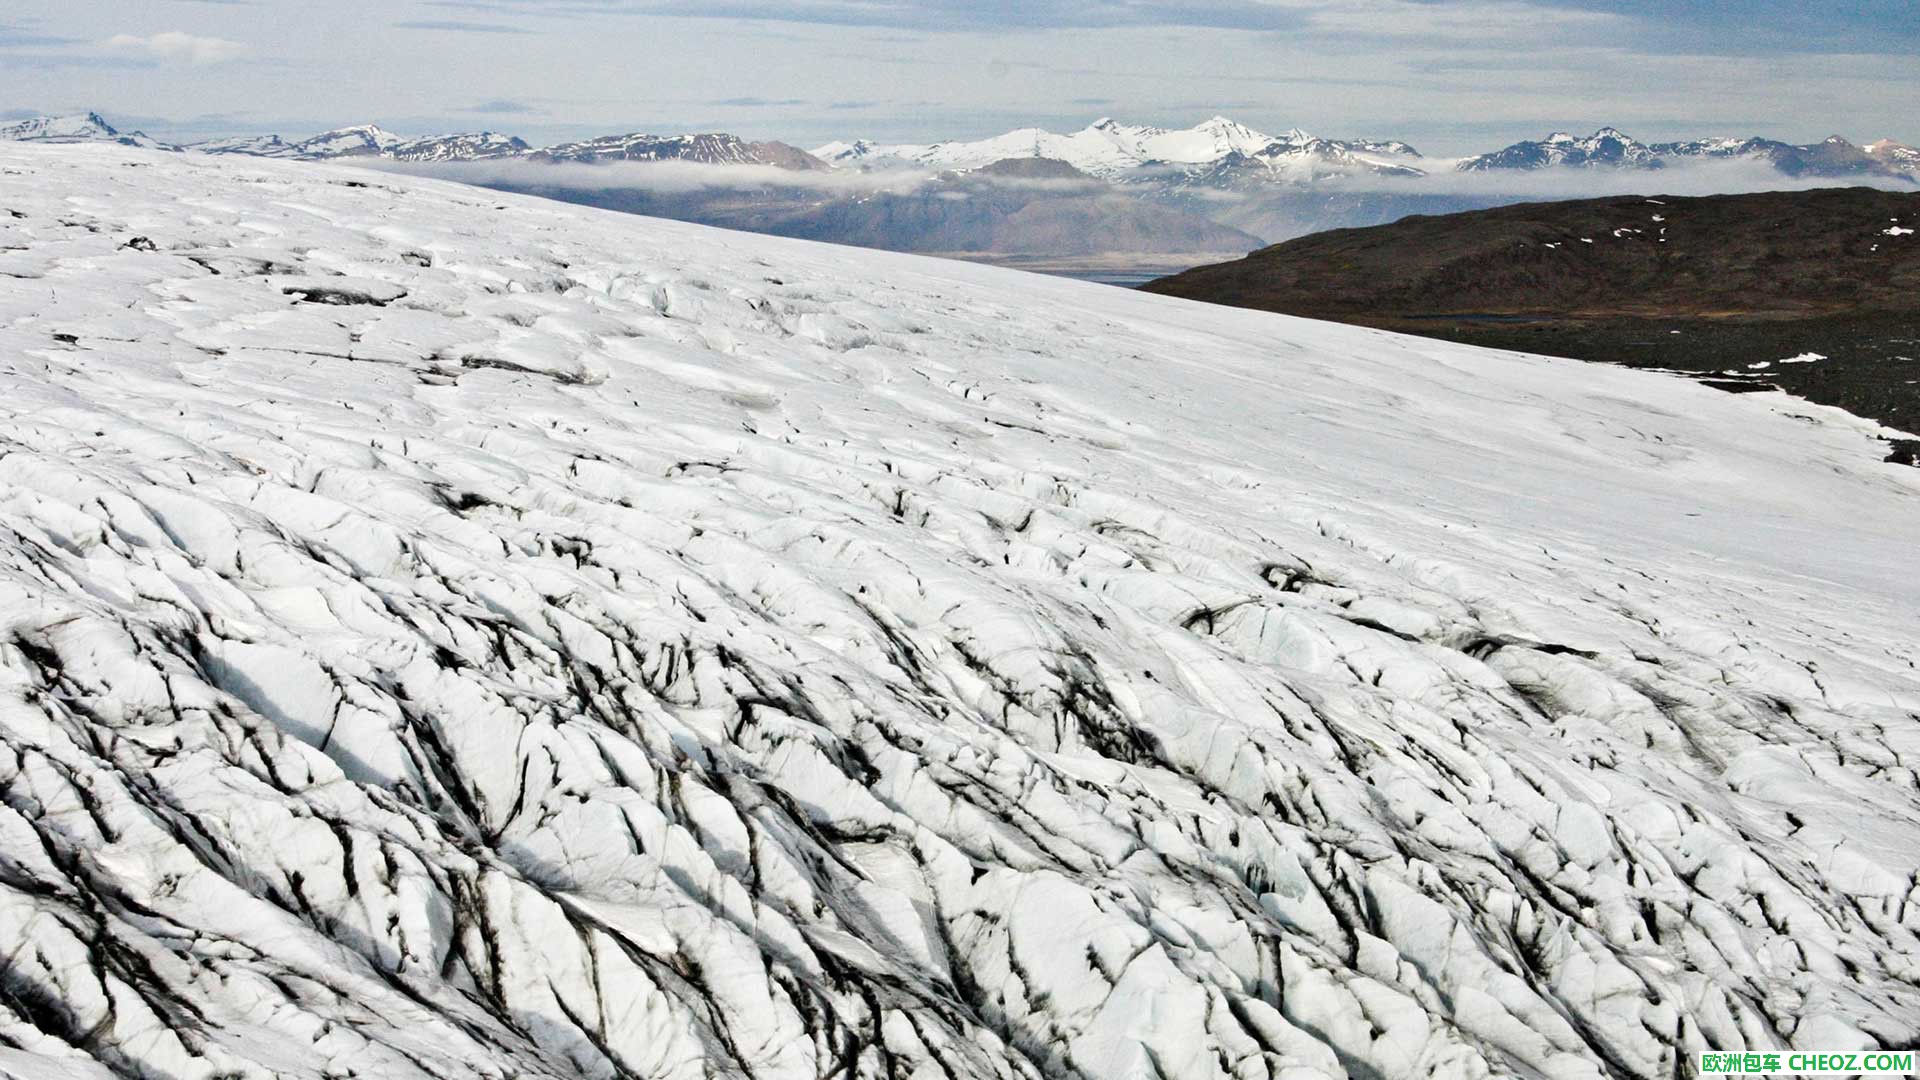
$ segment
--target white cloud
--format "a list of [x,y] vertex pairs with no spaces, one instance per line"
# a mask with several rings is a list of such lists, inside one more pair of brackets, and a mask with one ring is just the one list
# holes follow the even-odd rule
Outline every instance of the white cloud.
[[1766,162],[1749,159],[1712,159],[1680,162],[1657,169],[1599,167],[1461,172],[1444,169],[1444,162],[1430,159],[1426,165],[1436,171],[1422,178],[1381,177],[1361,174],[1329,180],[1314,190],[1329,193],[1342,191],[1405,195],[1450,195],[1531,201],[1637,195],[1701,196],[1766,191],[1802,190],[1843,186],[1871,186],[1896,191],[1912,191],[1913,185],[1901,179],[1879,176],[1849,176],[1844,178],[1785,175]]
[[1626,32],[1635,24],[1631,17],[1604,12],[1582,11],[1516,0],[1477,0],[1440,4],[1415,0],[1313,0],[1300,6],[1310,14],[1313,31],[1414,44],[1424,51],[1438,47],[1457,48],[1465,45],[1527,41],[1547,44],[1569,40],[1603,40]]
[[[1888,177],[1788,177],[1764,162],[1743,159],[1684,162],[1653,170],[1614,168],[1518,170],[1455,172],[1444,159],[1428,159],[1432,174],[1416,178],[1386,177],[1363,173],[1327,177],[1309,186],[1282,185],[1232,192],[1185,188],[1183,196],[1201,202],[1236,203],[1347,195],[1452,196],[1503,202],[1606,197],[1632,194],[1689,196],[1834,187],[1844,182],[1910,192],[1911,184]],[[912,195],[937,181],[935,170],[914,168],[867,171],[798,171],[763,165],[726,165],[676,161],[578,163],[517,160],[421,163],[373,159],[352,162],[358,167],[434,177],[484,187],[606,192],[641,191],[667,196],[720,191],[799,191],[825,196]],[[1099,180],[998,177],[975,174],[970,182],[982,186],[1076,195],[1114,192]],[[967,199],[969,189],[955,188],[936,194],[941,199]]]
[[147,55],[162,60],[187,63],[196,66],[211,65],[234,59],[247,51],[246,45],[217,37],[194,35],[179,31],[165,31],[146,36],[119,33],[103,42],[105,47],[116,52]]
[[531,187],[592,191],[639,190],[669,195],[714,190],[757,190],[773,188],[793,188],[832,194],[907,193],[931,180],[931,171],[912,169],[881,172],[799,171],[754,164],[711,164],[672,160],[643,162],[623,161],[592,163],[511,160],[470,162],[418,163],[373,160],[353,162],[361,167],[425,175],[481,186]]

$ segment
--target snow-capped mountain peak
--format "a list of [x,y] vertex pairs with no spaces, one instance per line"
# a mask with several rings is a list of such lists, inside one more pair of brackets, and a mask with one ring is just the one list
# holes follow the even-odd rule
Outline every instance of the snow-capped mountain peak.
[[1722,154],[1739,150],[1754,143],[1755,139],[1728,136],[1698,139],[1694,143],[1703,152],[1711,154]]
[[1422,157],[1416,148],[1403,140],[1393,139],[1381,140],[1361,139],[1349,141],[1349,145],[1366,152],[1416,158]]
[[417,162],[471,161],[520,156],[532,151],[530,144],[518,137],[483,131],[404,140],[386,145],[381,152],[397,160]]
[[1883,138],[1874,142],[1863,148],[1865,153],[1875,160],[1889,167],[1920,177],[1920,148]]
[[1181,130],[1156,130],[1139,140],[1134,148],[1135,153],[1143,162],[1162,162],[1187,165],[1211,164],[1233,154],[1252,155],[1274,144],[1275,138],[1222,116],[1216,116],[1189,129]]
[[1456,167],[1462,171],[1482,171],[1500,169],[1537,169],[1553,167],[1585,168],[1631,166],[1659,167],[1658,156],[1649,147],[1614,127],[1606,126],[1585,137],[1577,137],[1565,131],[1556,131],[1542,139],[1516,143],[1499,151],[1463,160]]
[[[829,167],[825,161],[793,146],[775,141],[749,141],[727,133],[702,133],[670,135],[635,133],[594,138],[542,148],[529,154],[532,160],[588,162],[623,161],[670,161],[716,165],[767,165],[799,171],[823,170]],[[859,160],[857,155],[842,160]]]
[[876,143],[862,138],[851,141],[835,141],[816,147],[810,151],[813,155],[832,164],[857,164],[872,156],[878,148]]
[[0,138],[8,141],[105,140],[116,140],[120,133],[95,111],[82,114],[34,117],[0,124]]
[[294,153],[293,144],[287,142],[277,135],[227,137],[188,144],[185,149],[206,153],[266,157],[287,157]]
[[664,136],[633,134],[608,136],[538,149],[519,137],[488,131],[416,137],[402,137],[371,123],[336,129],[292,143],[275,136],[217,140],[193,145],[193,149],[211,153],[321,160],[373,157],[416,163],[479,161],[523,157],[544,160],[596,161],[605,160],[681,160],[714,164],[774,164],[790,168],[823,168],[821,163],[781,143],[752,143],[724,133]]
[[123,145],[163,149],[174,148],[137,131],[121,133],[98,113],[90,112],[83,114],[34,117],[0,124],[0,142],[82,143],[87,142],[111,142]]
[[1196,126],[1198,130],[1204,131],[1237,149],[1256,148],[1270,141],[1273,137],[1261,133],[1239,122],[1223,116],[1216,116]]
[[1795,145],[1771,139],[1718,137],[1647,145],[1614,127],[1603,127],[1583,139],[1558,131],[1541,140],[1520,142],[1498,151],[1463,160],[1456,167],[1464,171],[1517,169],[1580,168],[1656,169],[1717,159],[1742,159],[1771,166],[1786,176],[1844,176],[1877,175],[1910,180],[1920,173],[1920,159],[1908,159],[1891,146],[1880,152],[1861,148],[1837,134],[1815,144]]
[[331,130],[294,144],[295,153],[308,157],[340,157],[380,155],[392,149],[406,140],[373,124],[361,124]]
[[311,160],[374,157],[417,162],[468,161],[520,155],[532,149],[523,139],[498,133],[484,132],[405,138],[371,124],[332,130],[303,140],[291,143],[276,135],[221,139],[193,144],[187,148],[206,153]]

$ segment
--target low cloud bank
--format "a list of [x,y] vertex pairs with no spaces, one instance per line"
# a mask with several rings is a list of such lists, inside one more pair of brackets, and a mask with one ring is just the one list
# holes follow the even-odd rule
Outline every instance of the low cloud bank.
[[1601,167],[1471,172],[1437,171],[1421,178],[1355,176],[1326,182],[1350,190],[1409,195],[1422,194],[1550,199],[1578,199],[1630,194],[1692,196],[1855,186],[1868,186],[1889,190],[1920,191],[1920,185],[1885,176],[1830,177],[1791,177],[1765,163],[1747,160],[1708,160],[1649,170]]
[[167,31],[144,36],[123,33],[115,35],[101,43],[106,49],[118,53],[150,57],[165,61],[175,61],[200,66],[222,63],[239,57],[246,53],[247,47],[240,43],[216,37],[195,35],[179,31]]
[[[1257,201],[1265,197],[1311,193],[1416,197],[1433,196],[1529,201],[1631,195],[1706,195],[1866,185],[1891,190],[1920,190],[1920,185],[1885,176],[1831,177],[1790,177],[1759,161],[1708,161],[1650,170],[1607,168],[1474,172],[1436,171],[1423,177],[1389,177],[1359,172],[1329,175],[1305,184],[1288,183],[1230,191],[1197,187],[1183,189],[1182,195],[1212,202]],[[432,163],[368,162],[371,167],[495,188],[583,191],[642,191],[666,195],[724,191],[792,190],[823,195],[911,194],[934,182],[951,183],[931,168],[800,171],[765,165],[717,165],[682,161],[578,163],[512,160]],[[1047,193],[1086,194],[1109,186],[1091,178],[997,176],[967,173],[962,184]],[[1145,190],[1149,185],[1125,183],[1124,177],[1115,190]]]
[[550,162],[510,159],[495,161],[459,162],[400,162],[385,160],[368,163],[381,170],[445,179],[485,187],[558,189],[572,191],[643,191],[664,194],[683,194],[707,191],[785,189],[834,194],[906,193],[931,180],[933,174],[922,171],[873,172],[789,170],[770,165],[736,164],[709,164],[672,160],[646,162],[618,161],[600,163]]

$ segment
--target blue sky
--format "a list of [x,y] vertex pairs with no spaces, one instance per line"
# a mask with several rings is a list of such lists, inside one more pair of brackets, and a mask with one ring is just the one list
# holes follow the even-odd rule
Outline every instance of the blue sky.
[[1759,133],[1805,141],[1830,134],[1920,141],[1920,2],[1879,0],[1839,4],[1753,0],[712,0],[90,0],[13,0],[0,9],[0,113],[98,109],[119,124],[177,137],[271,131],[293,135],[365,120],[407,133],[492,128],[543,140],[614,131],[727,130],[810,145],[836,136],[910,140],[978,136],[1020,126],[1078,127],[1101,115],[1174,126],[1222,112],[1262,129],[1408,138],[1429,153],[1464,153],[1555,130],[1617,125],[1644,138]]

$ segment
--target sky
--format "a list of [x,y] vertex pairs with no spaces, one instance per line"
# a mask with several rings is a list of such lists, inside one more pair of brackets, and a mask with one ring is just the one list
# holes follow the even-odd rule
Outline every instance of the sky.
[[1722,134],[1814,141],[1830,134],[1920,142],[1920,0],[1719,0],[711,0],[9,0],[0,7],[0,117],[97,110],[117,126],[175,139],[272,132],[293,137],[367,121],[407,135],[495,129],[540,143],[609,132],[720,130],[809,146],[840,137],[908,141],[979,137],[1027,125],[1073,130],[1099,117],[1183,127],[1220,113],[1267,132],[1296,127],[1332,137],[1403,137],[1428,154],[1471,154],[1564,128],[1583,133],[1610,124],[1648,141]]

